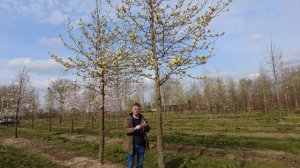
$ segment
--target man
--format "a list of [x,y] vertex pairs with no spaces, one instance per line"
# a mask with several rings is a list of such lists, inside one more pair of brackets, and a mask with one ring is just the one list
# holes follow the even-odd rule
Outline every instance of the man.
[[131,113],[126,117],[124,125],[125,131],[125,140],[123,148],[124,148],[124,151],[128,153],[128,168],[133,168],[135,155],[137,156],[137,168],[141,168],[143,167],[143,163],[144,155],[146,149],[149,149],[149,144],[148,139],[145,133],[150,131],[150,126],[148,125],[146,120],[140,112],[140,104],[136,103],[132,105],[132,113]]

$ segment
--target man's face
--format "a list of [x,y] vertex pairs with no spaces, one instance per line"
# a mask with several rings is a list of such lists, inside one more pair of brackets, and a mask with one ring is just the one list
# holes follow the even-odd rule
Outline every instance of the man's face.
[[140,107],[138,106],[133,106],[132,109],[132,111],[134,115],[138,115],[140,111]]

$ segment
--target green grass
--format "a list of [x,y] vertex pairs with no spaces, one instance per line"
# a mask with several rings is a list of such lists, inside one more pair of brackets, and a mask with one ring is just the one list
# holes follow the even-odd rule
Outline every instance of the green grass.
[[63,166],[60,166],[44,158],[43,158],[37,154],[34,154],[24,149],[20,148],[15,148],[11,146],[0,144],[0,167],[3,168],[51,168],[60,168]]
[[[281,151],[290,152],[296,154],[300,154],[300,142],[298,138],[294,138],[288,137],[284,139],[277,139],[266,137],[239,136],[234,136],[212,135],[209,136],[205,135],[193,135],[193,133],[183,133],[174,131],[172,132],[166,132],[163,138],[165,143],[169,144],[182,145],[194,146],[211,148],[232,149],[261,149]],[[111,130],[106,132],[106,137],[113,138],[123,138],[124,134],[122,130]],[[91,135],[96,136],[98,131],[96,130],[87,130],[82,128],[78,128],[74,130],[76,134],[85,135]],[[150,141],[155,142],[156,140],[155,130],[152,130],[148,136]],[[67,128],[57,128],[57,131],[64,133],[69,133]],[[41,129],[37,129],[37,130],[45,132],[46,130]],[[25,128],[29,131],[30,129]]]
[[[240,137],[218,136],[207,136],[193,135],[181,133],[178,132],[174,134],[168,134],[163,137],[165,143],[180,145],[195,146],[210,148],[233,149],[238,150],[242,148],[253,149],[262,149],[282,151],[289,152],[296,154],[300,154],[300,141],[290,141],[284,140],[284,141],[271,138],[251,137]],[[154,141],[157,138],[154,136],[150,136],[150,140]]]
[[[175,114],[170,113],[163,121],[164,142],[168,144],[193,146],[198,147],[216,148],[238,150],[270,150],[290,152],[298,155],[300,152],[300,136],[292,137],[287,136],[279,138],[273,137],[256,136],[252,134],[246,137],[247,133],[261,133],[265,134],[272,133],[281,134],[281,133],[297,135],[300,131],[299,114],[295,113],[286,114],[281,117],[276,113],[265,114],[253,112],[235,115],[231,115],[224,118],[219,115],[210,116],[203,114],[187,114],[181,115],[179,119]],[[97,158],[98,154],[98,143],[83,141],[56,136],[52,134],[48,134],[48,119],[40,119],[35,122],[34,129],[31,129],[31,120],[22,120],[20,132],[20,136],[27,139],[37,140],[47,144],[51,144],[64,149],[71,150],[81,155]],[[227,160],[222,158],[206,157],[207,156],[195,157],[191,152],[179,153],[174,153],[170,151],[165,153],[165,162],[167,167],[177,167],[221,167],[219,168],[232,167],[286,167],[279,164],[263,163],[252,162],[237,160]],[[121,144],[105,144],[105,159],[125,165],[126,163],[126,153],[122,152]],[[94,130],[87,119],[85,124],[82,123],[83,120],[79,118],[74,122],[74,134],[93,136],[98,136],[99,132],[99,126],[96,122]],[[106,137],[113,138],[124,138],[124,134],[123,129],[117,127],[117,121],[114,117],[109,119],[105,119]],[[70,134],[70,120],[65,120],[61,128],[58,124],[58,119],[53,119],[53,125],[52,129],[54,133],[59,133]],[[157,162],[156,150],[149,150],[146,155],[144,164],[146,168],[156,167]],[[143,113],[147,118],[152,129],[148,135],[153,144],[156,140],[156,120],[151,113]],[[0,127],[0,132],[5,132],[11,134],[13,128]],[[237,135],[221,135],[218,133],[229,133]],[[119,123],[120,127],[123,125],[123,116]],[[243,136],[238,134],[243,132]]]
[[[290,152],[296,154],[300,154],[300,137],[291,137],[287,136],[279,139],[278,138],[249,136],[234,136],[213,134],[209,135],[201,135],[201,132],[220,133],[234,133],[238,135],[239,132],[248,133],[284,133],[294,133],[300,130],[299,118],[295,119],[298,115],[294,114],[279,117],[277,113],[272,113],[265,115],[261,113],[254,113],[241,114],[234,116],[229,116],[225,118],[218,116],[211,118],[205,115],[183,115],[179,118],[171,115],[164,120],[164,142],[170,144],[194,146],[211,148],[234,149],[260,149],[281,151]],[[106,137],[113,138],[124,138],[124,133],[122,128],[116,128],[117,119],[106,119]],[[75,123],[74,134],[96,136],[100,133],[95,124],[95,129],[80,127],[82,119],[78,119]],[[152,129],[148,134],[149,139],[154,143],[156,140],[156,122],[154,117],[149,113],[145,113],[146,116]],[[58,120],[54,120],[53,132],[70,133],[69,121],[65,120],[62,127],[58,127]],[[47,120],[38,120],[35,125],[34,130],[41,132],[48,132],[48,127]],[[23,128],[30,128],[30,120],[25,120],[21,123]],[[122,119],[120,119],[120,127],[121,123]]]
[[[165,155],[165,159],[166,167],[173,168],[171,167],[177,166],[182,168],[193,167],[217,167],[224,168],[250,167],[260,167],[264,164],[264,167],[282,167],[284,166],[268,163],[247,162],[228,160],[219,158],[209,157],[196,157],[191,154],[187,153],[178,153],[166,152]],[[55,136],[44,133],[38,133],[30,131],[26,129],[20,129],[20,136],[24,138],[29,139],[36,140],[48,144],[54,145],[60,148],[70,150],[80,155],[82,155],[95,158],[96,159],[98,155],[98,143],[94,142],[81,141],[72,139],[72,140],[62,137]],[[124,165],[126,164],[126,153],[122,152],[121,144],[117,144],[113,145],[105,144],[105,159],[110,161]],[[155,150],[149,150],[146,154],[144,164],[145,168],[155,168],[157,164],[157,156]],[[0,127],[2,133],[10,134],[13,131],[10,129]]]

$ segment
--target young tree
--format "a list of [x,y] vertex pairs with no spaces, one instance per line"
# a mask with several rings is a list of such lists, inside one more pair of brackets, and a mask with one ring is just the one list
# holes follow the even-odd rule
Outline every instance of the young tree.
[[210,76],[206,76],[203,80],[203,93],[206,106],[206,111],[211,115],[213,115],[213,105],[214,107],[213,101],[214,103],[213,99],[213,95],[214,87],[213,88],[214,83],[214,79],[209,77]]
[[233,78],[231,77],[229,77],[227,81],[227,88],[228,96],[230,103],[231,108],[229,109],[234,110],[235,114],[237,111],[237,99],[238,101],[237,95],[237,91],[236,84]]
[[[205,63],[212,55],[211,52],[212,48],[210,44],[218,37],[223,34],[213,34],[209,28],[210,22],[228,6],[231,0],[217,0],[216,5],[209,5],[207,0],[202,3],[185,0],[172,1],[162,0],[147,0],[143,1],[133,0],[123,0],[120,6],[116,6],[117,12],[117,16],[127,28],[127,32],[131,38],[131,43],[137,56],[137,61],[136,66],[148,69],[138,74],[154,80],[155,84],[156,109],[157,113],[157,141],[158,163],[159,168],[164,167],[163,156],[163,144],[161,98],[161,85],[165,82],[173,75],[193,77],[188,73],[188,69],[192,68]],[[161,76],[162,71],[165,75]]]
[[226,94],[225,85],[223,79],[222,79],[219,77],[218,77],[215,82],[214,89],[215,93],[214,91],[214,97],[216,104],[217,112],[220,112],[221,111],[223,117],[225,117],[226,114],[225,113],[226,98]]
[[239,92],[241,104],[243,105],[246,112],[249,112],[250,106],[249,107],[250,97],[251,81],[252,80],[243,78],[239,80]]
[[[271,36],[270,39],[270,47],[268,52],[269,52],[267,56],[266,55],[267,63],[271,68],[272,70],[272,75],[274,80],[276,91],[276,92],[277,110],[281,110],[280,109],[281,105],[279,93],[279,69],[282,62],[282,52],[277,49],[275,45],[274,45]],[[281,111],[280,111],[280,115],[281,115]]]
[[15,113],[15,138],[18,138],[18,126],[20,121],[19,120],[19,115],[26,107],[26,100],[29,96],[33,89],[29,75],[24,66],[23,69],[19,72],[16,75],[12,85],[10,86],[12,87],[11,89],[12,107],[15,108],[16,112]]
[[79,100],[81,99],[79,95],[80,89],[80,85],[77,84],[77,82],[73,82],[68,85],[69,88],[67,94],[67,100],[68,110],[70,110],[71,120],[71,126],[70,133],[73,134],[74,130],[74,119],[76,111],[78,111],[80,108],[80,104],[81,104]]
[[36,92],[34,88],[33,90],[32,88],[31,93],[29,93],[29,97],[27,99],[29,102],[29,109],[31,112],[31,117],[32,121],[31,126],[33,130],[35,120],[37,113],[39,110],[39,97],[38,92]]
[[79,37],[74,34],[73,28],[69,24],[68,31],[69,36],[72,43],[68,43],[62,38],[63,43],[67,48],[76,53],[76,56],[72,56],[65,59],[52,54],[52,58],[63,65],[68,69],[72,69],[76,70],[76,75],[80,77],[84,80],[89,79],[96,79],[99,83],[99,89],[101,93],[100,121],[99,152],[99,160],[101,164],[103,164],[104,152],[104,122],[105,88],[109,82],[114,80],[116,75],[124,75],[131,70],[127,60],[132,57],[126,53],[126,40],[123,39],[122,31],[112,21],[108,19],[108,16],[103,15],[99,1],[100,0],[96,0],[96,5],[95,9],[91,14],[91,22],[85,22],[81,19],[79,24],[80,28],[80,35]]
[[162,85],[161,89],[162,95],[162,103],[164,107],[165,118],[166,118],[167,114],[167,110],[169,113],[169,108],[172,91],[172,84],[170,80],[166,82]]
[[71,83],[71,81],[67,79],[58,79],[51,82],[51,86],[50,86],[52,90],[57,98],[56,100],[58,101],[59,105],[59,114],[60,116],[59,123],[61,127],[63,121],[64,115],[64,108],[66,96],[67,93],[70,85]]
[[174,96],[174,100],[176,101],[174,101],[177,106],[177,116],[179,119],[179,116],[181,113],[183,109],[182,110],[182,105],[186,103],[185,100],[185,94],[182,84],[181,80],[177,80],[175,81],[174,82],[174,92],[173,90]]
[[270,108],[269,105],[271,90],[271,81],[268,75],[267,74],[266,70],[262,67],[260,69],[260,73],[258,77],[256,78],[255,83],[256,87],[255,90],[258,97],[257,101],[260,103],[261,109],[262,109],[264,113],[268,113]]
[[45,97],[45,103],[46,101],[45,107],[47,112],[48,110],[49,120],[49,132],[53,131],[52,130],[52,123],[53,111],[55,103],[55,94],[53,90],[49,87],[48,86],[47,91]]

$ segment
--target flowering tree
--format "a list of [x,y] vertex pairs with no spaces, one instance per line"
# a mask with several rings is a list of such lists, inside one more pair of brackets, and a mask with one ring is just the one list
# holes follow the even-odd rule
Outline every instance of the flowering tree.
[[52,119],[53,111],[55,103],[55,92],[49,87],[48,86],[47,91],[44,98],[45,98],[45,107],[47,112],[48,110],[49,118],[49,132],[53,131],[52,130]]
[[76,75],[80,77],[84,80],[89,79],[96,79],[99,83],[99,89],[101,94],[100,121],[100,129],[99,152],[99,160],[101,164],[103,164],[104,148],[104,118],[105,92],[105,87],[109,82],[114,80],[117,75],[121,76],[125,74],[129,71],[127,60],[132,57],[126,52],[126,41],[123,40],[122,31],[114,23],[101,13],[101,7],[98,0],[96,0],[96,8],[91,14],[91,21],[89,22],[80,21],[79,25],[80,29],[80,36],[76,36],[73,29],[69,23],[68,32],[71,43],[66,42],[62,37],[63,44],[71,51],[75,52],[76,56],[72,56],[65,59],[56,55],[50,55],[53,59],[61,64],[68,69],[72,69],[76,70]]
[[[212,20],[227,8],[232,0],[216,0],[214,5],[209,5],[209,0],[200,1],[184,0],[171,1],[167,0],[147,0],[143,1],[137,0],[122,0],[120,4],[114,5],[114,2],[108,0],[116,10],[116,14],[127,30],[126,32],[130,38],[131,45],[133,53],[136,57],[135,66],[146,70],[135,72],[139,75],[147,77],[155,81],[155,93],[157,117],[157,140],[158,162],[158,167],[164,167],[163,158],[163,143],[161,101],[161,92],[160,88],[164,82],[170,79],[172,75],[183,77],[197,77],[192,75],[188,70],[192,68],[206,63],[213,54],[213,49],[212,44],[217,38],[223,35],[223,33],[213,33],[209,27]],[[165,75],[160,75],[162,71]]]
[[76,81],[71,83],[67,86],[69,87],[67,94],[67,102],[68,110],[70,111],[71,119],[71,127],[70,131],[72,135],[74,131],[74,119],[76,111],[78,111],[79,110],[81,105],[80,101],[81,97],[79,96],[80,94],[80,86]]
[[52,81],[50,86],[56,97],[59,104],[59,108],[60,112],[59,111],[60,117],[60,121],[59,119],[60,127],[63,121],[64,113],[64,108],[66,96],[68,90],[71,83],[71,81],[67,79],[58,79],[53,81]]
[[29,107],[29,103],[27,100],[28,97],[30,97],[30,93],[31,95],[33,89],[29,75],[24,66],[23,69],[16,74],[15,79],[14,79],[10,89],[10,93],[8,95],[8,99],[11,100],[11,107],[16,110],[15,113],[15,138],[18,138],[18,129],[19,115],[28,105]]

